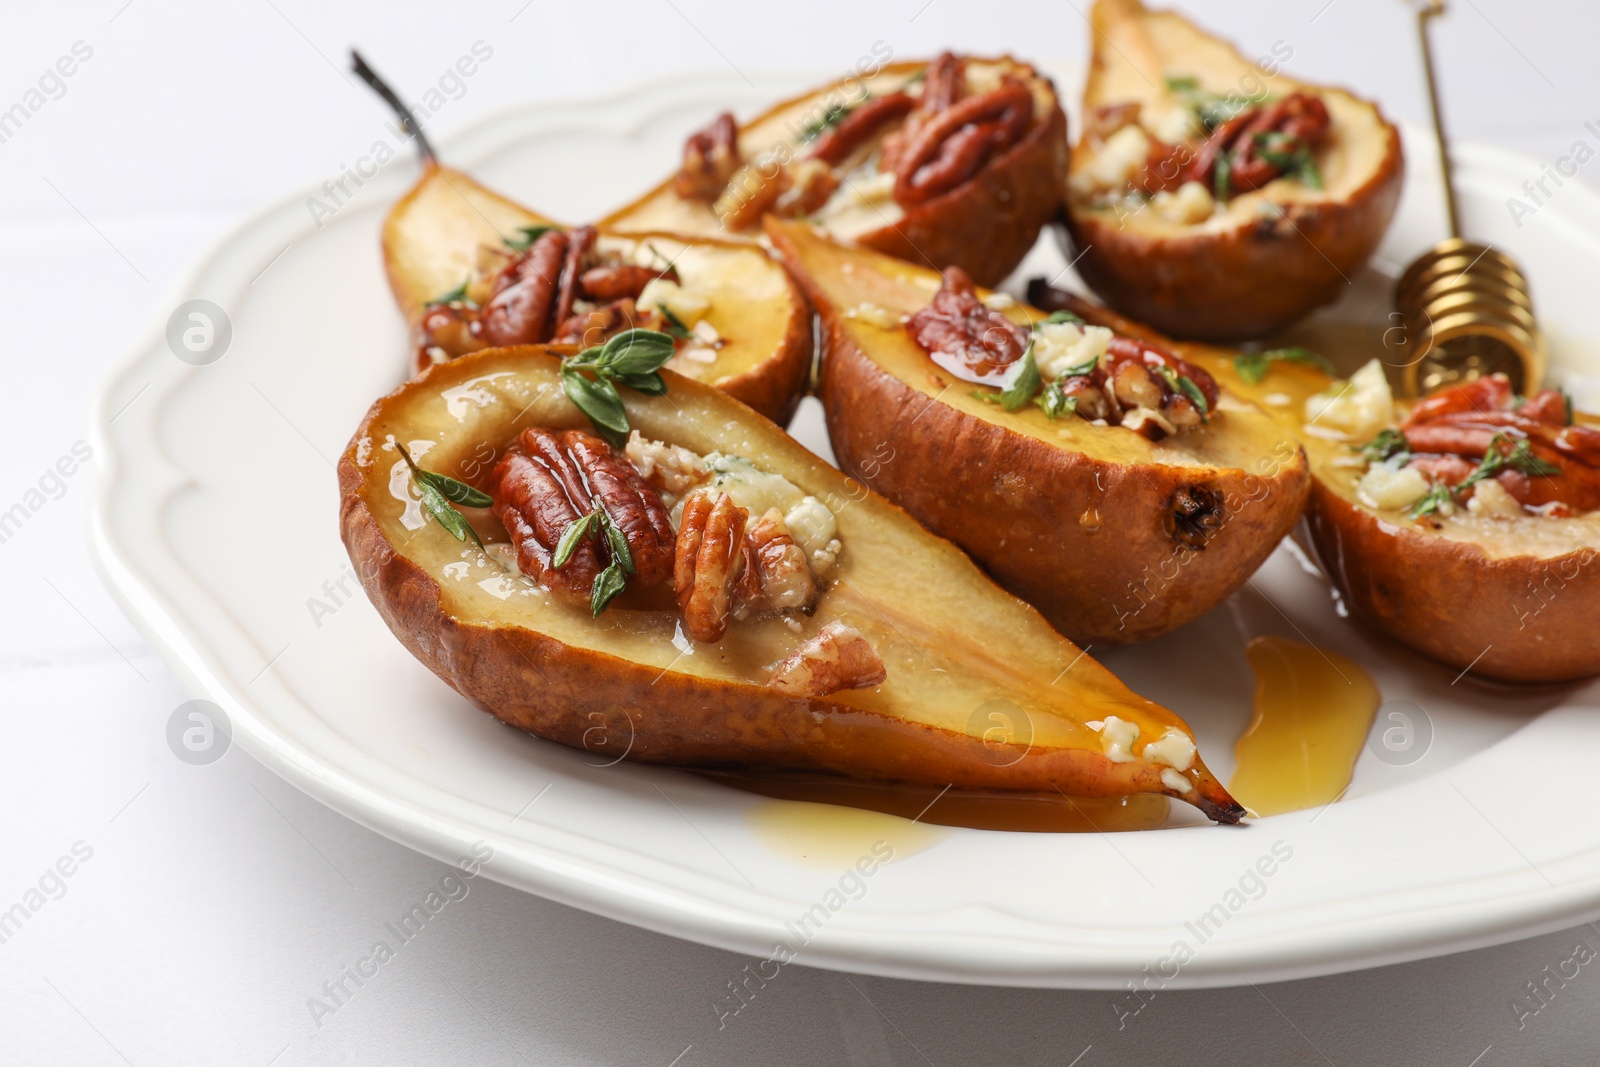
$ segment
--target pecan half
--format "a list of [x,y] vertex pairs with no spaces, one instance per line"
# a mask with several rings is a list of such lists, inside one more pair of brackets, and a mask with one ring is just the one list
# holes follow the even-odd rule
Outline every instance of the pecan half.
[[942,111],[954,106],[964,96],[966,87],[966,74],[965,61],[953,52],[946,51],[937,56],[929,65],[925,75],[920,110],[930,113]]
[[1543,390],[1519,404],[1507,376],[1495,374],[1447,389],[1416,403],[1400,426],[1412,456],[1406,465],[1421,470],[1436,482],[1455,487],[1472,474],[1500,436],[1502,454],[1519,445],[1554,472],[1535,474],[1504,468],[1494,478],[1520,503],[1536,507],[1556,503],[1578,512],[1600,508],[1600,431],[1588,426],[1568,424],[1567,398],[1556,390]]
[[769,508],[756,523],[748,528],[743,549],[745,560],[743,570],[735,585],[735,615],[741,619],[789,611],[810,609],[816,599],[818,587],[804,550],[795,542],[778,508]]
[[496,279],[491,298],[482,315],[484,339],[495,346],[542,342],[548,339],[553,322],[552,311],[560,275],[568,247],[568,236],[560,230],[550,230],[541,235],[526,253],[512,260]]
[[685,633],[699,642],[717,642],[725,634],[731,611],[734,587],[744,567],[744,535],[749,511],[734,504],[728,495],[708,490],[696,490],[685,499],[675,548],[674,583]]
[[868,688],[881,684],[887,677],[886,667],[870,641],[856,629],[837,620],[823,626],[816,635],[802,644],[775,668],[769,684],[775,691],[797,697],[818,697],[847,689]]
[[1558,390],[1546,389],[1527,398],[1523,404],[1515,410],[1518,414],[1545,424],[1555,426],[1565,426],[1569,424],[1569,414],[1567,397]]
[[917,105],[917,100],[905,92],[895,92],[888,95],[867,100],[857,105],[846,115],[818,136],[808,157],[834,167],[843,162],[886,124],[904,117]]
[[624,298],[637,299],[649,283],[659,277],[678,282],[680,277],[671,265],[663,269],[633,264],[618,264],[593,267],[583,272],[579,283],[581,291],[585,298],[597,302],[609,302]]
[[943,283],[928,306],[911,315],[906,324],[911,337],[939,365],[964,380],[984,384],[993,384],[1003,379],[1006,370],[1022,356],[1026,348],[1027,330],[978,299],[972,279],[959,267],[948,267],[943,273]]
[[561,434],[561,441],[580,472],[593,501],[601,505],[615,527],[622,532],[629,548],[635,570],[633,579],[640,588],[649,588],[666,580],[672,574],[676,533],[660,495],[627,460],[602,439],[585,431],[569,430]]
[[921,128],[935,115],[951,107],[964,96],[966,89],[966,71],[964,59],[949,51],[939,55],[925,68],[921,94],[916,99],[916,105],[901,126],[887,135],[884,139],[879,168],[882,173],[895,173]]
[[[1503,374],[1492,374],[1436,393],[1417,402],[1411,409],[1401,427],[1419,425],[1447,415],[1470,413],[1482,413],[1510,411],[1514,407],[1515,397],[1509,378]],[[1561,422],[1565,422],[1564,401]]]
[[593,579],[610,559],[610,547],[603,537],[583,539],[562,567],[553,567],[553,552],[567,528],[600,505],[625,538],[636,571],[632,580],[641,589],[664,582],[672,568],[674,532],[659,493],[603,440],[583,430],[556,431],[537,427],[524,430],[516,447],[503,456],[494,473],[496,512],[512,538],[520,571],[542,581],[556,595],[575,602],[588,602]]
[[951,190],[973,177],[989,160],[1022,140],[1032,121],[1034,104],[1032,91],[1020,80],[1007,75],[1000,86],[979,96],[967,98],[937,113],[918,129],[895,168],[894,199],[903,206],[915,206]]
[[711,203],[716,200],[740,165],[737,127],[731,112],[723,112],[705,128],[691,135],[685,143],[682,167],[674,179],[674,189],[679,197]]
[[[1326,106],[1319,97],[1306,93],[1293,93],[1271,104],[1244,110],[1216,128],[1198,148],[1188,170],[1188,179],[1212,187],[1218,158],[1226,151],[1231,158],[1227,185],[1231,190],[1246,191],[1257,189],[1285,173],[1280,157],[1293,155],[1320,142],[1329,128],[1330,118]],[[1266,153],[1279,157],[1281,162],[1271,162]]]
[[563,322],[570,316],[574,300],[578,294],[580,273],[597,239],[597,232],[593,226],[582,226],[571,231],[567,253],[563,263],[554,309],[550,322],[554,326]]

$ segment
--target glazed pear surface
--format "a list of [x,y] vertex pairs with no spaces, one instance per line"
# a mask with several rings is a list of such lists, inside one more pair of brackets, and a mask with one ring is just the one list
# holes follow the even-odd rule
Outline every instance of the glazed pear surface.
[[[719,340],[712,362],[676,361],[674,370],[722,388],[780,424],[788,423],[808,380],[812,356],[810,315],[802,297],[776,265],[755,246],[655,233],[622,236],[601,232],[597,248],[630,256],[646,245],[675,270],[686,287],[710,300],[704,316]],[[431,162],[415,187],[393,208],[383,228],[383,252],[391,289],[408,323],[415,328],[426,307],[481,270],[486,250],[502,250],[526,228],[558,224],[489,189],[461,171]]]
[[[1035,604],[1060,631],[1085,644],[1128,644],[1160,635],[1207,612],[1248,578],[1298,519],[1309,486],[1305,460],[1295,436],[1253,405],[1225,392],[1207,423],[1155,442],[1125,427],[1101,425],[1073,415],[1051,419],[1034,403],[1008,413],[996,402],[998,389],[977,389],[937,366],[911,336],[903,320],[928,305],[941,283],[938,273],[902,261],[833,243],[806,225],[768,220],[769,234],[822,316],[826,349],[819,383],[831,441],[842,468],[969,552],[1002,585]],[[1008,302],[1002,312],[1015,323],[1038,322],[1045,312]]]
[[[583,419],[560,391],[559,358],[571,349],[532,347],[486,350],[438,366],[374,405],[339,463],[343,537],[372,602],[407,648],[460,693],[510,724],[572,747],[610,738],[605,752],[656,763],[762,772],[804,771],[878,780],[1095,796],[1162,793],[1193,803],[1215,819],[1235,822],[1243,812],[1193,753],[1193,735],[1176,715],[1141,697],[1049,627],[1032,608],[996,587],[957,549],[809,453],[772,425],[721,392],[667,372],[667,395],[648,398],[625,389],[628,420],[644,436],[695,450],[742,457],[761,470],[780,475],[835,510],[842,549],[813,613],[795,632],[778,618],[733,623],[718,643],[693,642],[682,634],[671,602],[620,599],[597,618],[505,566],[493,546],[507,537],[489,509],[463,509],[491,550],[455,539],[422,511],[395,445],[404,444],[422,468],[460,476],[482,470],[527,427],[577,427]],[[809,698],[786,696],[769,685],[773,665],[833,621],[853,627],[873,643],[888,673],[880,685]]]

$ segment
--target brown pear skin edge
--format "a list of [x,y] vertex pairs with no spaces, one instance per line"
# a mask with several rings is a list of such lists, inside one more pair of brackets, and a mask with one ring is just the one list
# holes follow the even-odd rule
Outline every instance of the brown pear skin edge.
[[[1593,565],[1600,553],[1592,546],[1552,555],[1487,553],[1482,545],[1381,516],[1354,500],[1350,468],[1334,465],[1351,454],[1347,445],[1301,433],[1305,399],[1325,389],[1336,379],[1304,364],[1275,363],[1259,383],[1244,382],[1233,365],[1233,352],[1212,346],[1169,341],[1153,330],[1072,295],[1056,291],[1047,305],[1129,335],[1170,344],[1186,358],[1205,367],[1226,387],[1253,399],[1276,393],[1290,402],[1265,407],[1301,436],[1314,474],[1305,525],[1325,573],[1360,622],[1451,668],[1502,681],[1536,684],[1573,681],[1600,674],[1600,629],[1593,624],[1600,607],[1600,568]],[[1600,524],[1589,520],[1592,543],[1600,543]],[[1531,516],[1520,523],[1565,522]]]
[[[1387,522],[1319,479],[1314,482],[1306,521],[1323,568],[1363,623],[1452,668],[1503,681],[1530,683],[1574,681],[1600,673],[1600,568],[1595,567],[1596,550],[1588,547],[1554,557],[1520,556],[1493,559],[1474,543],[1433,536]],[[1551,521],[1533,516],[1523,522]]]
[[[1275,215],[1241,219],[1221,228],[1211,222],[1185,228],[1150,230],[1126,224],[1115,216],[1078,208],[1068,196],[1064,216],[1077,272],[1105,303],[1174,337],[1214,341],[1234,341],[1262,337],[1337,299],[1382,240],[1397,206],[1403,184],[1404,161],[1399,131],[1371,104],[1343,90],[1305,85],[1281,73],[1269,79],[1257,71],[1254,78],[1279,95],[1305,88],[1371,111],[1377,116],[1378,162],[1366,179],[1336,199],[1317,195],[1291,199]],[[1107,53],[1103,42],[1116,38],[1121,23],[1163,19],[1227,49],[1172,11],[1149,12],[1131,0],[1099,0],[1092,12],[1094,51],[1085,92],[1085,109],[1116,101],[1095,98],[1107,64],[1132,62],[1122,52]],[[1256,70],[1250,60],[1229,48],[1241,72]],[[1074,149],[1074,170],[1089,150],[1082,140]],[[1172,59],[1183,70],[1186,57]]]
[[[1050,107],[1043,115],[1038,114],[1022,140],[988,163],[972,179],[947,192],[906,210],[900,218],[850,237],[853,243],[905,259],[938,267],[954,265],[964,268],[979,284],[994,285],[1007,276],[1034,245],[1041,230],[1059,211],[1068,158],[1067,121],[1051,82],[1027,64],[1008,56],[990,58],[966,57],[972,63],[1012,64],[1024,77],[1049,87]],[[754,241],[760,237],[759,227],[739,234],[726,231],[709,207],[699,204],[689,205],[677,198],[671,176],[638,200],[609,216],[600,225],[621,233],[659,225],[661,205],[676,201],[683,231]],[[799,107],[805,114],[824,114],[821,102],[831,94],[849,100],[849,78],[784,100],[740,127],[741,138],[771,116]],[[875,77],[902,78],[926,68],[925,61],[886,64]]]
[[[834,244],[802,224],[768,220],[768,235],[822,317],[824,353],[819,387],[833,449],[842,468],[963,548],[1003,586],[1034,604],[1057,629],[1082,645],[1130,644],[1162,635],[1204,614],[1246,581],[1298,521],[1310,479],[1299,443],[1272,419],[1242,400],[1213,418],[1213,425],[1154,446],[1129,429],[1094,426],[1074,416],[1051,422],[1033,406],[1013,414],[969,397],[975,387],[947,376],[896,326],[885,330],[841,313],[842,298],[871,302],[898,316],[928,303],[938,277],[918,267]],[[1035,321],[1046,313],[1019,305],[1005,312],[1018,321]]]
[[[465,173],[425,159],[423,173],[414,187],[392,208],[383,228],[384,263],[391,289],[408,323],[414,328],[429,300],[457,285],[476,260],[479,246],[497,243],[523,226],[564,225],[530,210],[480,184]],[[660,233],[616,235],[602,230],[600,239],[689,246],[697,258],[748,259],[748,271],[773,272],[775,293],[763,300],[745,299],[729,288],[713,301],[712,317],[720,320],[730,342],[758,330],[773,337],[771,345],[752,359],[732,346],[723,355],[747,364],[742,370],[714,375],[710,382],[781,425],[788,424],[809,384],[813,358],[812,314],[801,292],[758,251],[744,244],[702,237],[690,238]]]
[[[782,626],[733,626],[721,642],[682,656],[672,640],[676,612],[612,607],[598,619],[555,603],[529,580],[507,577],[521,592],[504,598],[482,591],[479,574],[504,575],[497,565],[395,496],[393,439],[407,442],[425,469],[458,470],[485,445],[500,451],[527,425],[579,425],[582,419],[559,392],[559,360],[570,348],[532,346],[479,352],[438,366],[374,404],[339,463],[342,538],[373,605],[407,649],[470,702],[510,724],[563,745],[595,751],[596,730],[634,760],[694,769],[814,773],[893,782],[1106,797],[1155,792],[1189,802],[1217,822],[1236,823],[1245,813],[1198,758],[1183,774],[1187,790],[1167,787],[1155,762],[1113,762],[1087,721],[1117,715],[1140,726],[1144,743],[1174,728],[1193,735],[1175,714],[1131,692],[1107,670],[1053,631],[1032,608],[994,586],[955,546],[927,532],[896,507],[855,485],[742,404],[713,389],[666,372],[668,395],[648,398],[623,390],[631,423],[646,435],[744,455],[821,499],[843,502],[836,514],[844,550],[807,630],[845,618],[875,642],[890,672],[881,686],[810,699],[783,696],[763,684],[767,669],[802,639]],[[1007,700],[1026,730],[999,743],[980,711],[996,698]],[[489,542],[505,537],[488,511],[469,514]],[[471,382],[476,400],[465,410],[442,395]],[[470,580],[443,580],[444,566],[466,562]],[[961,631],[941,630],[958,618]]]

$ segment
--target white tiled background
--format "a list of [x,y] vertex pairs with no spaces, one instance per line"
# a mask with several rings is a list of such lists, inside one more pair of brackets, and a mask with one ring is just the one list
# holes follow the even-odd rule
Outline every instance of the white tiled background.
[[[0,1064],[678,1064],[965,1064],[1280,1063],[1576,1064],[1600,1061],[1600,977],[1586,967],[1520,1028],[1511,1003],[1600,932],[1589,927],[1468,954],[1371,972],[1257,988],[1162,994],[1119,1032],[1111,994],[948,987],[789,968],[720,1031],[711,1004],[744,961],[480,882],[319,1029],[305,1002],[356,953],[371,931],[423,894],[445,869],[309,801],[236,750],[206,768],[176,761],[162,731],[183,693],[101,588],[80,540],[84,479],[78,475],[0,551],[0,902],[6,908],[76,843],[93,854],[0,952]],[[0,507],[9,506],[82,437],[87,393],[139,330],[165,315],[168,286],[205,245],[257,206],[328,177],[371,146],[386,115],[334,68],[355,43],[401,86],[429,85],[477,39],[496,52],[433,127],[443,132],[510,103],[594,94],[683,72],[734,66],[757,84],[774,68],[843,69],[881,39],[905,57],[953,46],[1046,59],[1084,55],[1087,29],[1077,5],[923,0],[786,5],[677,0],[330,5],[309,0],[118,0],[46,5],[10,2],[0,32],[0,111],[9,107],[80,40],[93,55],[0,150],[0,328],[7,372]],[[1600,8],[1578,3],[1457,0],[1437,37],[1453,131],[1555,159],[1600,115]],[[1255,54],[1288,41],[1295,75],[1357,86],[1402,119],[1427,119],[1407,6],[1397,0],[1189,0],[1184,7]]]

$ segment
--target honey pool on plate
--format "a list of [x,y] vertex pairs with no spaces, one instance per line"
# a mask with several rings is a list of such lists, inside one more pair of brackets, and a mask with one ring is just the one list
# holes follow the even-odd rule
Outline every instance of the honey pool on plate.
[[1347,787],[1381,701],[1380,691],[1366,671],[1345,656],[1279,637],[1258,637],[1245,650],[1257,678],[1253,720],[1236,745],[1237,766],[1228,790],[1255,815],[1266,816],[1326,805],[1338,799]]

